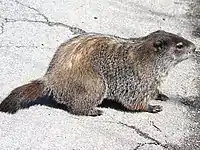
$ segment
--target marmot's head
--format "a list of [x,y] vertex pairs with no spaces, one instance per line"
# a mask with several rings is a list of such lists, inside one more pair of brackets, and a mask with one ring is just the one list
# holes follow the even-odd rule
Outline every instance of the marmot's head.
[[196,46],[191,42],[177,35],[160,30],[155,32],[154,32],[145,37],[141,38],[142,41],[137,51],[138,55],[139,53],[140,60],[144,61],[149,64],[153,65],[154,69],[158,69],[156,70],[163,73],[166,73],[170,68],[174,66],[178,63],[192,56],[196,48]]
[[184,38],[177,35],[160,30],[160,31],[153,32],[153,33],[149,35],[150,39],[152,37],[153,39],[153,43],[154,51],[156,51],[158,55],[162,55],[165,57],[169,57],[175,62],[173,63],[177,63],[184,60],[190,58],[188,57],[192,56],[196,48],[196,46],[191,42],[185,39]]

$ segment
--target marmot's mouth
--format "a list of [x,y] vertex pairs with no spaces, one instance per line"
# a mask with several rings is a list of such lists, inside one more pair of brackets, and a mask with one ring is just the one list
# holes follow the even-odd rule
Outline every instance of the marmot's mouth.
[[196,57],[195,56],[195,53],[193,52],[189,52],[187,55],[187,59],[192,58]]
[[188,59],[194,58],[195,56],[196,55],[192,52],[188,52],[190,53],[185,54],[179,59],[178,59],[177,63],[179,63]]

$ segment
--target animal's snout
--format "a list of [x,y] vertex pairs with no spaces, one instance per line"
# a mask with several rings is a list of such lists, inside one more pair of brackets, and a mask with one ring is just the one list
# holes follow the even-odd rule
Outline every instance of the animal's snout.
[[193,43],[190,48],[190,51],[195,52],[196,51],[196,47]]

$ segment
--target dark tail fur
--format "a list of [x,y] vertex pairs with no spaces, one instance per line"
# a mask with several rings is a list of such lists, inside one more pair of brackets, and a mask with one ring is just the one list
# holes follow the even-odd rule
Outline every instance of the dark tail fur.
[[30,102],[34,102],[36,100],[40,97],[42,96],[42,94],[44,87],[43,81],[35,80],[30,83],[26,84],[15,89],[4,99],[0,105],[0,111],[4,112],[13,113],[17,112],[17,110],[24,108],[26,108],[30,106],[29,104]]

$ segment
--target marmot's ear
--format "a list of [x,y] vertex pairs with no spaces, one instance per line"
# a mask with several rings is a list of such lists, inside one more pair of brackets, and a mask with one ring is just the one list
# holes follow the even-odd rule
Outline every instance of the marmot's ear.
[[155,51],[158,51],[162,49],[163,43],[161,40],[158,40],[154,42]]

